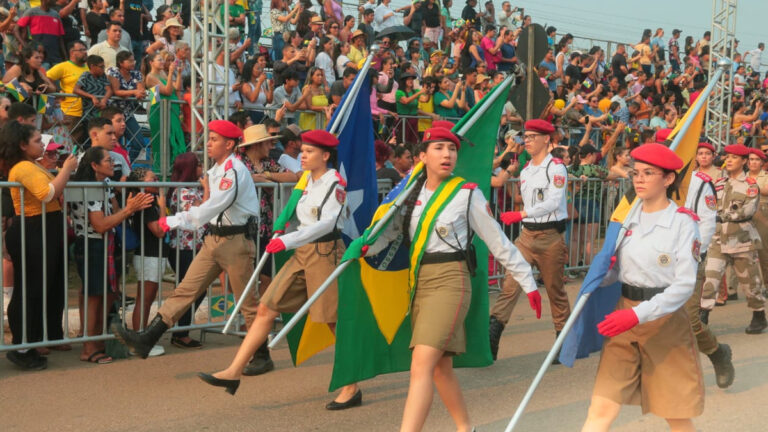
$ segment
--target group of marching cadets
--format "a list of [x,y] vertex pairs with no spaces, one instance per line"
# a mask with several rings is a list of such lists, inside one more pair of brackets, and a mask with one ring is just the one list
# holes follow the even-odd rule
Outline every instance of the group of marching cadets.
[[[615,309],[597,327],[606,338],[584,431],[607,430],[623,404],[634,404],[667,420],[673,430],[693,430],[691,419],[703,411],[704,390],[700,362],[693,343],[714,362],[718,385],[725,388],[734,380],[729,347],[718,342],[698,316],[698,290],[702,290],[701,309],[710,309],[725,264],[749,260],[750,264],[736,274],[744,281],[753,318],[746,332],[759,333],[766,327],[761,279],[751,277],[761,241],[753,221],[760,193],[768,193],[768,176],[761,170],[743,174],[749,151],[741,146],[727,146],[726,177],[713,182],[702,168],[691,180],[686,207],[679,207],[669,198],[678,184],[677,173],[684,163],[673,151],[661,144],[645,144],[631,151],[635,164],[630,176],[640,204],[625,219],[613,266],[603,284],[621,281],[621,297]],[[391,236],[403,235],[410,243],[412,347],[410,384],[400,430],[421,431],[427,417],[435,386],[460,432],[472,429],[460,386],[452,368],[452,357],[467,350],[463,323],[471,301],[472,260],[469,245],[475,232],[508,271],[503,291],[492,311],[489,330],[494,359],[497,354],[499,337],[522,288],[538,318],[541,314],[541,300],[530,267],[535,264],[542,273],[556,332],[562,330],[571,310],[563,285],[567,174],[562,162],[549,156],[551,123],[533,119],[525,124],[524,143],[532,158],[521,174],[522,211],[501,214],[505,224],[522,223],[522,234],[513,245],[488,210],[487,201],[475,185],[453,175],[461,142],[448,124],[436,124],[424,134],[417,156],[424,166],[394,220],[374,244],[360,249],[360,256],[375,254]],[[348,215],[344,179],[334,170],[336,137],[318,129],[301,134],[305,189],[285,230],[279,230],[266,247],[266,253],[295,250],[259,299],[257,294],[246,299],[244,308],[248,333],[229,367],[213,374],[199,374],[204,381],[235,394],[245,367],[265,340],[279,312],[296,312],[335,269],[344,250],[339,231]],[[233,123],[215,120],[209,126],[208,154],[216,163],[208,174],[212,197],[200,206],[161,220],[164,229],[212,224],[211,233],[181,284],[143,333],[115,327],[118,337],[144,358],[154,344],[222,270],[228,271],[236,295],[240,295],[254,266],[255,250],[247,228],[249,217],[258,214],[253,188],[238,185],[251,178],[243,164],[232,155],[242,134]],[[335,328],[339,295],[335,282],[309,310],[314,320]],[[326,408],[334,410],[360,406],[363,394],[355,383],[345,387]],[[697,270],[706,256],[706,282],[697,284]],[[447,198],[445,205],[435,206],[436,191]]]

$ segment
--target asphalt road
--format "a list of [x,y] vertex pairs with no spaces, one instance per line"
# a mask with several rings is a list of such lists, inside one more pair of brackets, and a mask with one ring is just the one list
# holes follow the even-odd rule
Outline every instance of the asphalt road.
[[[0,360],[0,431],[394,431],[398,429],[408,385],[408,373],[382,376],[361,384],[364,395],[363,407],[340,412],[327,412],[323,405],[333,397],[327,390],[331,372],[333,352],[330,348],[298,368],[292,367],[286,345],[273,352],[276,370],[260,377],[245,377],[235,398],[222,390],[205,385],[194,375],[199,371],[215,371],[224,367],[234,354],[239,338],[208,333],[203,350],[186,351],[170,346],[169,335],[162,339],[167,355],[146,360],[135,359],[121,360],[109,365],[93,365],[78,361],[79,345],[72,352],[53,352],[49,358],[49,368],[41,372],[21,372],[6,360]],[[545,295],[544,316],[538,322],[526,305],[520,304],[503,335],[499,361],[489,368],[457,370],[470,414],[479,431],[503,431],[554,339]],[[715,333],[733,348],[736,377],[734,385],[725,391],[716,388],[711,365],[706,357],[701,356],[706,387],[706,412],[694,421],[699,431],[766,431],[765,396],[768,392],[768,334],[749,336],[743,330],[750,318],[744,299],[714,310],[710,318]],[[550,369],[530,404],[517,431],[578,431],[585,418],[598,361],[598,355],[577,362],[573,369],[557,365]],[[638,432],[666,430],[666,422],[651,415],[642,416],[639,407],[623,407],[613,430]],[[454,424],[436,396],[424,431],[452,431]],[[569,287],[572,302],[575,297],[575,285]]]

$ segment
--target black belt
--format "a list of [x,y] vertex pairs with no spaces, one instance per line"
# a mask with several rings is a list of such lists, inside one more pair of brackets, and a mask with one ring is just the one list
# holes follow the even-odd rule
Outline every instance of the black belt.
[[247,231],[247,225],[241,225],[239,226],[210,226],[209,230],[211,234],[221,237],[225,237],[232,236],[240,234],[245,234]]
[[333,241],[337,240],[341,238],[341,235],[339,231],[335,230],[334,231],[321,237],[313,242],[314,243],[321,243]]
[[424,253],[421,259],[421,264],[435,264],[451,262],[460,261],[466,261],[466,255],[463,251],[461,252],[452,252],[448,253],[440,252],[428,253]]
[[537,223],[523,222],[523,228],[533,231],[542,231],[550,229],[554,229],[561,233],[566,230],[566,220],[557,221],[542,223]]
[[[738,223],[747,222],[752,220],[752,217],[748,217],[743,219],[737,220],[736,220],[727,221],[733,223]],[[724,222],[720,216],[716,216],[716,222],[720,223]]]
[[650,300],[654,296],[664,291],[665,288],[645,288],[637,287],[625,284],[622,284],[622,296],[631,300],[638,301],[645,301]]

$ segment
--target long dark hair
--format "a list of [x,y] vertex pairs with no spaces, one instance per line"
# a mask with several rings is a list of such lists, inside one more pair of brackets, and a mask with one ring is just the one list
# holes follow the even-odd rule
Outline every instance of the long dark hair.
[[27,159],[25,152],[21,147],[22,144],[28,143],[36,131],[35,127],[20,123],[16,120],[12,120],[0,129],[0,169],[6,176],[14,165]]
[[93,163],[99,164],[104,159],[105,155],[109,155],[109,151],[102,147],[92,146],[83,155],[79,163],[76,171],[72,178],[73,181],[96,181],[96,174],[92,167]]
[[[196,154],[192,152],[187,152],[179,155],[174,160],[172,169],[171,178],[171,182],[193,182],[198,180],[197,175],[197,169],[199,165],[199,161]],[[170,202],[173,194],[176,188],[169,188],[167,195],[168,202]]]
[[413,189],[410,192],[405,201],[405,210],[402,230],[404,243],[406,246],[410,246],[411,241],[409,232],[410,222],[418,196],[427,179],[426,170],[425,168],[415,181]]
[[39,71],[31,68],[27,62],[34,54],[38,53],[37,48],[39,44],[35,42],[30,42],[27,46],[23,48],[21,53],[22,59],[20,63],[20,67],[23,75],[35,74],[39,75]]
[[241,83],[250,83],[253,73],[253,67],[257,64],[258,60],[256,57],[249,60],[244,64],[241,75]]

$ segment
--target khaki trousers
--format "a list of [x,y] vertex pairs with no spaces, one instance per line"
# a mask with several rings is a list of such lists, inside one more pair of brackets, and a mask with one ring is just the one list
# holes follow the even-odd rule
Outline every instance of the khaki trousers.
[[[228,237],[221,237],[213,235],[206,236],[202,247],[193,260],[184,278],[172,294],[162,305],[158,311],[166,325],[170,327],[181,318],[191,305],[210,285],[222,271],[227,273],[235,298],[239,299],[248,281],[254,270],[254,264],[256,253],[254,241],[245,238],[244,233]],[[255,317],[258,304],[258,290],[254,289],[244,302],[241,310],[249,328]]]
[[700,308],[702,293],[702,289],[705,277],[705,269],[703,261],[698,267],[696,285],[693,293],[687,301],[684,306],[686,312],[690,321],[691,327],[696,339],[699,351],[707,355],[714,353],[718,347],[718,341],[707,325],[700,321]]
[[[550,229],[539,231],[533,231],[524,228],[515,243],[522,255],[532,266],[536,266],[539,270],[544,283],[549,300],[554,327],[556,331],[561,331],[570,314],[570,305],[564,287],[563,277],[566,252],[563,236],[554,229]],[[491,316],[506,325],[522,290],[516,280],[507,272],[502,287],[502,291],[499,296],[491,311]]]

